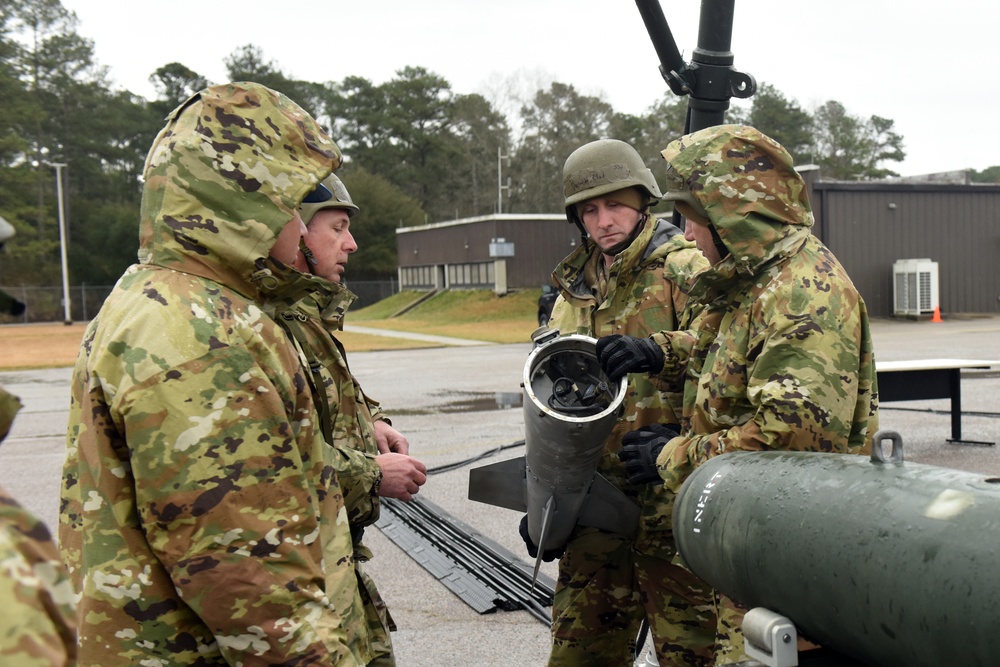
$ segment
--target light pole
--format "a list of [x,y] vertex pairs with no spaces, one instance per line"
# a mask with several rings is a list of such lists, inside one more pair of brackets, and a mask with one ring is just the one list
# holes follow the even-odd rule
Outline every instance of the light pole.
[[497,213],[502,214],[502,198],[504,189],[510,191],[510,178],[507,179],[507,185],[503,185],[502,174],[502,161],[507,160],[509,166],[509,155],[502,155],[502,149],[498,145],[498,150],[497,154],[498,158],[498,192]]
[[62,169],[68,166],[67,163],[60,163],[45,161],[45,164],[56,169],[58,212],[62,277],[62,282],[64,313],[64,325],[72,325],[68,278],[67,246],[64,208]]

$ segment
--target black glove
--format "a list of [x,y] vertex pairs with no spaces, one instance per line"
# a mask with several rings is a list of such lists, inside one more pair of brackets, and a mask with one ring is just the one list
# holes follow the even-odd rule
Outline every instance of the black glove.
[[[527,548],[529,555],[533,558],[537,558],[538,552],[538,548],[531,539],[528,530],[528,518],[525,514],[520,522],[519,531],[521,536]],[[565,546],[560,548],[544,551],[542,555],[542,560],[548,562],[555,560],[561,557],[565,550]]]
[[628,482],[634,485],[663,482],[656,468],[656,460],[666,443],[671,439],[679,435],[679,426],[674,424],[652,424],[626,434],[622,437],[622,447],[618,454],[619,459],[624,463]]
[[655,373],[661,370],[664,364],[664,355],[659,346],[650,338],[639,338],[614,334],[600,338],[595,345],[596,353],[601,367],[612,381],[616,381],[628,373]]

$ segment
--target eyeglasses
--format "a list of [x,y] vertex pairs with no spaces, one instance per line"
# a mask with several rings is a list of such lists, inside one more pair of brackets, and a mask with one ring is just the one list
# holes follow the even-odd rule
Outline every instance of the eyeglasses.
[[303,199],[302,203],[319,203],[331,200],[334,196],[330,189],[321,183],[319,183],[316,188]]

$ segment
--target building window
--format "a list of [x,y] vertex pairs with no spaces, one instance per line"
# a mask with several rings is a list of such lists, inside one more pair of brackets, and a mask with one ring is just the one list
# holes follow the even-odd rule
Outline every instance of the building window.
[[[451,288],[466,289],[492,288],[494,283],[494,265],[493,261],[468,263],[450,264],[445,267],[445,273],[447,277],[447,287]],[[400,273],[401,289],[435,289],[435,277],[438,267],[432,266],[402,267]]]
[[483,288],[492,287],[493,262],[476,262],[448,265],[449,284],[453,287],[460,288]]
[[406,267],[401,269],[400,276],[401,288],[418,289],[434,289],[434,267],[426,266],[420,266],[418,267]]

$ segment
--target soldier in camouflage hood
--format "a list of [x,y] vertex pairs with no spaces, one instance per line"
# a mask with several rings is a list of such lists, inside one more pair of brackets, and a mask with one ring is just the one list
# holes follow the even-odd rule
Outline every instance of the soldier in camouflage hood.
[[[661,153],[668,163],[668,191],[666,195],[687,218],[687,239],[695,240],[712,265],[691,288],[690,298],[705,307],[705,318],[699,330],[659,333],[652,337],[664,362],[652,370],[670,387],[683,383],[684,404],[680,430],[660,425],[637,430],[623,438],[643,465],[657,469],[665,489],[675,492],[693,469],[713,456],[731,451],[802,450],[858,454],[870,452],[871,439],[877,429],[877,385],[870,325],[864,302],[835,256],[810,231],[813,219],[805,183],[794,169],[791,157],[780,145],[751,127],[715,126],[675,140]],[[741,611],[734,601],[720,599],[717,665],[738,661],[742,658]],[[620,373],[642,362],[644,355],[629,354],[623,338],[607,342],[601,365]]]
[[[636,536],[631,540],[592,528],[576,527],[559,563],[559,572],[553,608],[552,647],[549,666],[631,664],[635,640],[643,620],[647,618],[661,665],[711,665],[715,620],[711,608],[710,589],[675,561],[676,551],[667,521],[671,498],[664,496],[660,487],[630,481],[618,456],[623,434],[651,423],[680,421],[681,393],[662,393],[646,374],[630,375],[624,410],[607,441],[597,471],[640,506],[641,516]],[[615,333],[644,336],[680,326],[689,288],[695,276],[709,266],[693,244],[684,240],[679,228],[650,214],[648,207],[660,197],[659,185],[634,148],[618,140],[600,140],[580,147],[566,161],[564,172],[567,219],[586,231],[584,243],[555,269],[552,277],[560,292],[549,325],[563,333],[600,337]],[[524,521],[521,535],[529,542]]]
[[257,84],[240,83],[208,87],[175,109],[152,145],[145,165],[138,263],[127,270],[85,333],[74,375],[61,501],[60,547],[79,593],[79,656],[81,665],[365,665],[372,657],[354,568],[352,543],[332,448],[324,441],[307,375],[284,331],[261,309],[266,293],[283,288],[279,270],[294,261],[304,229],[296,208],[341,161],[339,149],[308,114],[284,96]]
[[[17,503],[4,489],[0,486],[0,610],[0,664],[13,666],[70,667],[76,664],[76,623],[73,591],[69,576],[46,526]],[[0,389],[0,441],[4,440],[21,405],[17,398]]]
[[295,264],[297,270],[281,289],[268,292],[266,306],[297,347],[303,366],[310,369],[310,383],[318,409],[325,440],[333,445],[336,460],[334,464],[343,493],[354,543],[354,559],[374,656],[368,666],[389,667],[395,664],[390,633],[396,627],[373,580],[360,566],[373,556],[362,540],[364,529],[379,518],[379,496],[408,500],[426,480],[426,467],[408,454],[409,442],[393,428],[377,402],[366,395],[349,368],[345,350],[336,335],[342,330],[346,312],[356,298],[340,280],[348,256],[358,248],[349,229],[352,217],[359,211],[339,178],[332,174],[300,205],[300,213],[308,229],[303,250]]

